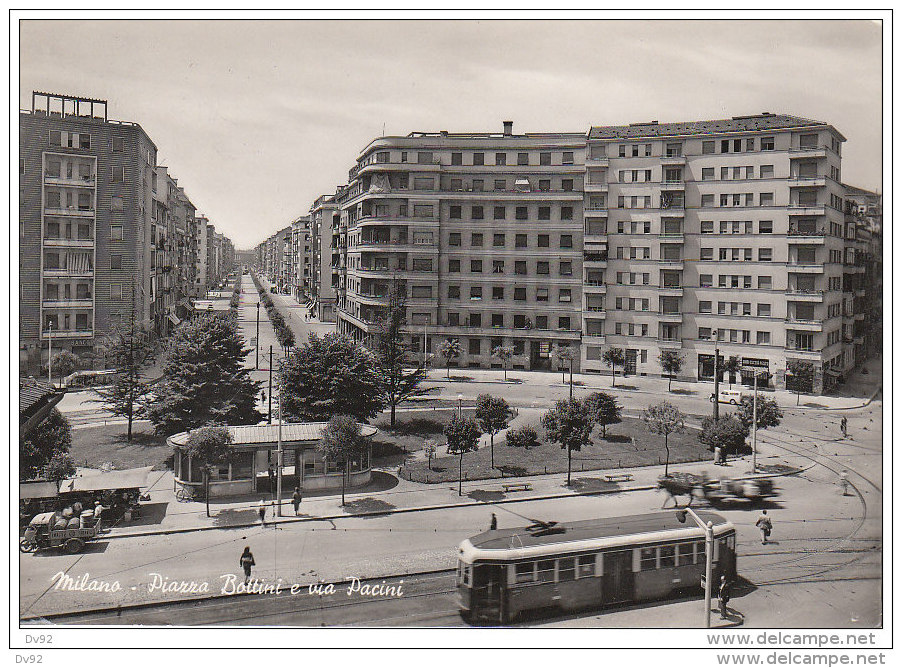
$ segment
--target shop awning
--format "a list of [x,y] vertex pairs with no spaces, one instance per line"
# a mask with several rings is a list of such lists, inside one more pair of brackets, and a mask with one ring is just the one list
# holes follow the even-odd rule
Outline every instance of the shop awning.
[[56,481],[43,481],[37,482],[20,483],[19,492],[20,499],[28,499],[53,498],[58,496],[58,489]]
[[140,468],[87,475],[63,480],[60,485],[60,493],[71,492],[142,488],[147,488],[147,477],[153,467],[149,466]]

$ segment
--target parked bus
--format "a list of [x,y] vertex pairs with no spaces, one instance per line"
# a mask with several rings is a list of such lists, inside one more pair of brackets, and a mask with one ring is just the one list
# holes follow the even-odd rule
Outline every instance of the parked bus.
[[[680,591],[701,592],[705,566],[705,531],[672,511],[649,514],[561,523],[537,523],[525,528],[490,530],[460,543],[457,579],[462,618],[474,622],[507,623],[524,611],[551,608],[567,611],[664,598]],[[703,521],[712,522],[714,531],[713,572],[715,583],[724,575],[733,580],[736,574],[736,533],[734,525],[715,513],[699,512]]]

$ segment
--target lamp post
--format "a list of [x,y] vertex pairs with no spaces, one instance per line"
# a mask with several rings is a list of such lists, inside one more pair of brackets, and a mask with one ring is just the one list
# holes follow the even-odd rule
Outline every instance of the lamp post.
[[256,334],[255,357],[255,370],[259,370],[259,335],[260,313],[260,303],[259,298],[256,307]]
[[48,382],[51,386],[52,384],[52,321],[48,321]]
[[282,517],[282,506],[281,502],[282,496],[282,471],[283,461],[282,438],[282,407],[281,396],[282,386],[281,363],[278,382],[278,386],[280,393],[280,397],[278,407],[278,425],[277,448],[277,468],[276,513],[278,517]]
[[757,384],[758,372],[757,369],[754,373],[753,388],[753,413],[752,436],[752,462],[751,473],[756,473],[757,440]]
[[273,348],[271,344],[269,352],[269,386],[268,409],[268,423],[271,424],[272,412],[272,392],[273,352]]
[[718,330],[713,330],[712,335],[715,339],[714,381],[713,410],[713,417],[716,422],[719,418],[719,385],[720,379],[719,348],[717,345]]
[[462,419],[462,394],[458,393],[458,417]]
[[706,523],[688,506],[677,510],[678,518],[681,522],[685,522],[685,515],[687,512],[701,529],[705,530],[705,552],[706,556],[705,575],[705,628],[711,628],[711,596],[713,565],[713,523],[710,521]]
[[573,397],[573,361],[572,356],[569,362],[569,397],[572,401]]

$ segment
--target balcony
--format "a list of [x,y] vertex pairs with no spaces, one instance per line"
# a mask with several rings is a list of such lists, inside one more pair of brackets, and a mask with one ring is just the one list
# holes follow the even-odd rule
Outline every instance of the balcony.
[[662,233],[658,235],[658,239],[662,241],[676,243],[684,243],[684,234],[681,232],[677,233]]
[[609,166],[609,158],[606,156],[597,156],[587,155],[585,159],[585,164],[588,166]]
[[788,179],[787,184],[788,182],[789,187],[821,187],[826,185],[826,177],[822,176],[812,177],[803,177],[796,175],[791,175]]
[[824,230],[816,231],[801,231],[797,229],[791,228],[787,234],[787,243],[797,245],[824,245],[826,234]]
[[807,262],[790,261],[786,263],[788,272],[811,274],[823,274],[825,269],[823,264],[819,264]]
[[681,179],[679,180],[666,180],[661,182],[660,186],[662,191],[685,191],[685,182]]
[[659,266],[670,269],[679,270],[683,270],[683,259],[679,258],[662,258],[658,260]]
[[52,207],[46,206],[44,209],[45,215],[52,216],[73,216],[90,218],[94,218],[95,211],[93,205],[89,208],[67,207]]
[[41,332],[41,338],[45,340],[52,339],[92,338],[94,335],[93,329],[55,330],[45,330]]
[[813,360],[818,361],[822,359],[822,355],[821,351],[792,348],[787,347],[785,350],[785,354],[788,359]]
[[602,182],[586,182],[584,185],[584,192],[595,193],[608,192],[609,188],[607,181]]
[[58,277],[93,277],[94,273],[93,268],[77,269],[51,268],[47,268],[45,267],[42,272],[42,276],[47,278]]
[[807,205],[795,203],[791,203],[787,208],[788,215],[793,216],[804,216],[808,217],[813,216],[822,216],[826,214],[825,207],[824,205]]
[[585,281],[583,284],[583,292],[587,294],[606,294],[606,283],[602,281]]
[[84,187],[93,189],[96,180],[94,176],[84,177],[76,176],[68,177],[60,175],[53,175],[45,173],[44,179],[44,183],[48,185],[56,185],[72,187]]
[[660,322],[671,323],[681,323],[683,319],[683,315],[682,312],[664,312],[662,311],[657,314]]
[[789,301],[812,302],[819,303],[824,301],[824,291],[820,290],[788,290],[784,293]]
[[584,251],[584,263],[606,263],[608,259],[608,252],[598,252]]
[[74,299],[70,298],[60,299],[54,299],[46,298],[41,302],[42,308],[45,308],[89,308],[93,307],[93,299],[89,297],[82,299]]
[[77,239],[57,237],[45,237],[42,244],[46,247],[63,247],[94,248],[94,239]]
[[660,336],[657,340],[659,347],[667,349],[682,349],[682,340],[673,338],[660,338]]
[[660,296],[676,296],[680,297],[683,296],[683,287],[680,285],[663,285],[658,289]]
[[608,218],[608,210],[607,206],[602,207],[598,206],[593,208],[593,205],[589,204],[584,209],[584,216],[592,218]]
[[814,146],[812,147],[803,147],[793,148],[789,150],[789,159],[822,158],[827,156],[827,146]]
[[673,165],[673,166],[686,164],[686,157],[681,155],[665,155],[660,158],[660,163],[663,165]]
[[593,317],[602,317],[606,314],[606,310],[605,306],[594,306],[596,305],[589,306],[587,305],[584,310],[589,313],[593,313]]
[[785,322],[787,329],[810,332],[819,332],[823,331],[823,322],[816,320],[803,320],[791,318],[786,318]]

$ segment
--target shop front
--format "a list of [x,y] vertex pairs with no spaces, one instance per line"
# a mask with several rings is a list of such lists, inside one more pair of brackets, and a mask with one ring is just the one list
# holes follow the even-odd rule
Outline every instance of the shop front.
[[[279,425],[228,426],[232,436],[234,453],[228,464],[222,464],[211,472],[209,480],[210,498],[274,492],[278,473]],[[289,491],[298,486],[305,490],[340,489],[342,485],[341,463],[325,459],[316,447],[327,423],[284,423],[281,428],[281,458],[282,489]],[[167,442],[173,449],[173,466],[176,487],[191,488],[196,492],[204,483],[203,467],[189,456],[186,450],[189,432],[184,432],[168,437]],[[370,425],[361,425],[361,433],[368,443],[366,449],[348,462],[347,486],[351,488],[367,484],[371,476],[371,447],[368,440],[378,431]]]

